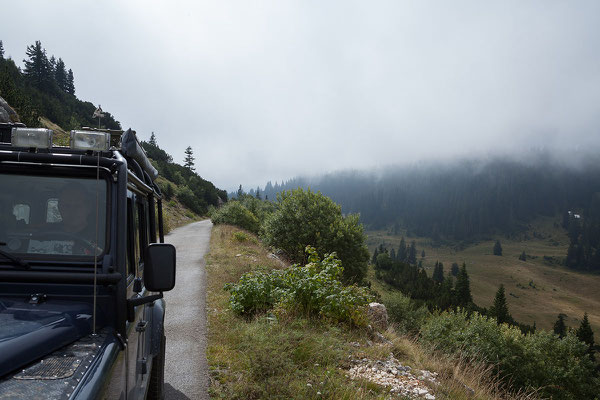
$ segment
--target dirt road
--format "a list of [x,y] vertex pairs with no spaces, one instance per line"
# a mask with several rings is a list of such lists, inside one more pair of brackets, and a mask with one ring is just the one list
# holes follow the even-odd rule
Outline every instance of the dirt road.
[[175,289],[165,293],[167,308],[165,327],[166,336],[165,395],[165,400],[184,400],[209,399],[208,392],[209,381],[206,354],[205,256],[208,251],[212,223],[208,220],[187,225],[174,230],[165,238],[166,242],[175,245],[177,252],[177,272]]

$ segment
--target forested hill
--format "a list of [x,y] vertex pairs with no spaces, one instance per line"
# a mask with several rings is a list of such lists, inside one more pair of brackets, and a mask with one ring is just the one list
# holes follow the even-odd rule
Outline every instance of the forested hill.
[[[20,69],[12,59],[5,57],[2,41],[0,39],[0,96],[18,113],[10,115],[14,122],[23,122],[29,127],[38,127],[49,124],[55,129],[68,131],[86,126],[98,127],[98,120],[92,117],[96,108],[95,104],[77,99],[75,92],[74,74],[60,57],[49,56],[39,40],[25,49],[24,70]],[[154,134],[149,143],[142,142],[143,147],[159,171],[161,177],[158,182],[168,201],[174,196],[181,205],[200,215],[206,214],[209,206],[217,206],[228,199],[226,192],[218,189],[210,182],[202,178],[195,172],[191,147],[186,150],[186,165],[182,166],[173,162],[172,157],[159,147]],[[109,113],[104,110],[100,127],[108,129],[121,129],[121,124]]]
[[[75,92],[74,72],[66,66],[61,57],[49,56],[39,40],[25,49],[24,69],[22,71],[11,58],[5,58],[3,44],[0,39],[0,97],[4,98],[17,112],[21,121],[30,127],[41,127],[40,117],[44,117],[56,124],[66,131],[84,126],[98,126],[98,120],[91,117],[97,107],[91,103],[77,99]],[[103,128],[112,129],[121,129],[120,124],[109,112],[105,112],[101,122]]]
[[545,156],[536,162],[524,162],[505,159],[423,164],[406,168],[391,168],[382,173],[346,172],[333,173],[315,179],[297,178],[281,184],[268,183],[259,195],[275,200],[277,192],[300,187],[310,187],[323,193],[342,205],[344,213],[360,213],[362,221],[368,229],[407,229],[411,233],[436,239],[469,240],[496,233],[512,234],[517,232],[539,215],[556,215],[571,210],[586,218],[586,211],[590,206],[595,195],[600,194],[600,162],[581,162],[578,167],[562,165]]

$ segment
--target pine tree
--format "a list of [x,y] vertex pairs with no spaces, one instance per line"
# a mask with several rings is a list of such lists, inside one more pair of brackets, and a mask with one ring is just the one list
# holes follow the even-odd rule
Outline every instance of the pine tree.
[[372,260],[372,264],[374,264],[375,266],[377,259],[378,254],[379,256],[378,248],[375,248],[375,250],[373,254]]
[[188,146],[185,151],[184,167],[185,167],[193,171],[195,170],[194,163],[195,158],[193,156],[193,151],[191,147],[192,146]]
[[443,264],[438,262],[436,262],[432,276],[433,280],[438,283],[442,283],[444,280]]
[[409,264],[414,265],[416,264],[416,253],[417,255],[416,244],[414,240],[413,240],[409,249],[407,259]]
[[48,89],[51,80],[52,70],[44,48],[42,46],[40,41],[36,41],[34,45],[28,46],[26,52],[28,59],[23,60],[25,65],[24,72],[27,79],[37,88],[43,90]]
[[397,259],[395,250],[392,248],[390,252],[390,258],[395,261]]
[[582,321],[579,328],[577,329],[576,334],[579,340],[587,344],[588,346],[588,353],[595,361],[594,352],[594,335],[589,322],[587,313],[585,313]]
[[524,250],[519,257],[519,260],[524,261],[526,261],[527,257],[526,253],[525,252]]
[[560,314],[559,313],[558,318],[553,327],[553,329],[554,333],[558,335],[561,339],[562,338],[566,335],[566,326],[564,320],[564,314]]
[[502,256],[502,248],[499,240],[497,240],[493,248],[493,254],[497,256]]
[[69,69],[67,74],[66,87],[66,92],[72,95],[75,95],[75,91],[74,80],[73,71],[70,69]]
[[149,144],[156,147],[157,146],[156,137],[153,131],[151,134],[151,136],[149,142]]
[[505,290],[503,284],[501,284],[497,292],[492,306],[489,311],[489,315],[496,318],[498,324],[506,323],[512,321],[512,317],[510,316],[506,300],[505,294]]
[[397,252],[397,260],[402,262],[406,261],[408,255],[407,252],[406,243],[404,237],[401,237],[401,241]]
[[457,263],[455,261],[451,266],[451,275],[453,276],[457,276],[459,271],[459,267]]
[[56,67],[57,61],[53,54],[49,60],[49,68],[51,77],[55,77],[54,76],[56,70]]
[[425,250],[423,249],[421,253],[421,258],[425,258]]
[[256,199],[257,199],[261,200],[260,189],[261,188],[257,187],[256,192]]
[[67,79],[68,77],[65,65],[62,59],[60,57],[55,65],[54,72],[54,77],[58,87],[63,91],[67,93]]
[[237,199],[239,200],[243,196],[244,192],[241,184],[240,184],[238,189],[237,192]]
[[464,307],[468,306],[473,302],[471,293],[470,288],[470,284],[469,277],[466,270],[466,265],[464,262],[459,272],[457,278],[455,288],[455,292],[457,303],[457,305]]
[[4,49],[2,40],[0,40],[0,59],[4,59]]

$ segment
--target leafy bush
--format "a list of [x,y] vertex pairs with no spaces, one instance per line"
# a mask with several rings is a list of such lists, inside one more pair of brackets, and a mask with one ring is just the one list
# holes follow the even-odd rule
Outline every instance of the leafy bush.
[[237,226],[257,234],[260,227],[259,222],[256,216],[241,204],[240,202],[232,200],[221,207],[212,214],[211,219],[214,224],[229,224]]
[[503,324],[498,326],[495,320],[484,317],[477,313],[469,315],[464,311],[445,312],[428,320],[421,329],[422,340],[439,350],[451,354],[461,353],[470,358],[495,364],[496,372],[504,379],[509,380],[513,388],[539,388],[543,398],[550,397],[554,399],[573,399],[594,398],[594,394],[599,392],[600,383],[594,372],[594,364],[586,353],[586,346],[570,333],[563,339],[549,332],[543,331],[525,335],[517,328]]
[[365,238],[362,226],[357,215],[342,216],[341,207],[323,194],[299,189],[278,194],[277,209],[266,218],[263,228],[263,238],[267,244],[283,250],[292,261],[302,263],[306,261],[304,250],[307,246],[313,246],[320,255],[335,252],[344,266],[342,279],[346,282],[361,282],[366,273],[369,252],[365,244]]
[[431,315],[427,307],[418,305],[408,297],[400,293],[399,293],[391,299],[386,301],[385,305],[391,322],[393,322],[398,330],[403,333],[407,333],[411,334],[418,333],[424,323]]
[[232,234],[232,238],[238,242],[243,243],[241,242],[245,242],[248,240],[248,236],[246,233],[237,231]]
[[177,193],[177,198],[183,205],[191,210],[197,214],[201,215],[206,213],[207,209],[206,203],[201,199],[196,196],[188,186],[180,187]]
[[238,201],[258,218],[260,224],[262,225],[266,219],[274,210],[275,206],[272,202],[268,201],[264,201],[252,196],[248,195],[243,195],[237,199]]
[[250,272],[243,275],[237,284],[227,284],[224,288],[231,293],[230,300],[230,307],[236,313],[242,315],[250,315],[277,307],[285,310],[298,311],[311,315],[316,315],[336,321],[349,323],[361,326],[366,324],[366,306],[371,299],[366,289],[355,286],[344,286],[340,280],[343,270],[341,263],[333,254],[328,254],[321,261],[314,247],[307,246],[306,250],[308,254],[308,263],[304,266],[295,265],[285,270],[275,270],[269,273],[258,271]]
[[158,178],[157,183],[163,195],[166,200],[170,200],[174,194],[174,187],[171,183],[164,179],[159,179]]

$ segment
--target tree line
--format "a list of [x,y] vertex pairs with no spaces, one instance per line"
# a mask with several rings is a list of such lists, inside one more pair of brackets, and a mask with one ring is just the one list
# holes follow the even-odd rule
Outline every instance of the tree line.
[[361,219],[369,229],[392,229],[397,225],[415,234],[439,239],[466,240],[496,233],[510,234],[521,230],[532,220],[540,215],[553,216],[568,210],[587,206],[594,193],[600,192],[600,165],[591,162],[580,169],[557,165],[549,159],[528,163],[504,159],[488,161],[466,161],[441,165],[432,164],[401,168],[389,169],[380,174],[351,171],[332,173],[316,179],[296,178],[280,183],[268,182],[262,192],[271,199],[280,191],[309,186],[314,190],[319,190],[341,204],[346,213],[360,213]]
[[[41,127],[39,117],[45,117],[67,130],[79,128],[83,126],[97,126],[98,122],[92,116],[96,107],[92,103],[79,100],[75,95],[74,73],[65,63],[61,57],[49,56],[39,40],[26,48],[23,71],[11,58],[5,58],[3,43],[0,40],[0,96],[6,100],[18,113],[21,121],[30,127]],[[109,129],[121,129],[120,123],[107,111],[102,119],[102,127]]]
[[410,236],[425,236],[431,238],[434,244],[460,241],[487,240],[493,235],[515,236],[524,231],[529,223],[539,216],[556,216],[571,210],[585,210],[577,240],[573,240],[573,254],[581,256],[567,265],[595,269],[598,253],[599,224],[594,216],[598,214],[597,208],[589,205],[600,192],[600,163],[590,160],[577,167],[568,166],[547,158],[542,157],[530,162],[502,159],[486,161],[466,161],[443,164],[430,163],[406,168],[391,168],[379,174],[351,171],[332,173],[314,179],[296,178],[280,183],[268,182],[262,192],[262,197],[274,199],[277,192],[299,187],[310,187],[323,193],[342,205],[344,213],[359,213],[362,221],[369,230],[387,229],[394,234],[405,232]]

